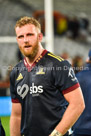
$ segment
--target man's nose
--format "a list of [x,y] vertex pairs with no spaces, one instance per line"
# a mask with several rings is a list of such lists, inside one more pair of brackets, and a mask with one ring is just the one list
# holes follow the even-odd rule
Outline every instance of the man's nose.
[[24,41],[25,43],[29,41],[28,37],[26,36],[24,36]]

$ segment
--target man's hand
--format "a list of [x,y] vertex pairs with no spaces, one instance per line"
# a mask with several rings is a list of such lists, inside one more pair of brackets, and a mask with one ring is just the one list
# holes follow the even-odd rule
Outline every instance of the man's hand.
[[54,129],[51,134],[51,135],[48,136],[64,136],[62,134],[55,129]]

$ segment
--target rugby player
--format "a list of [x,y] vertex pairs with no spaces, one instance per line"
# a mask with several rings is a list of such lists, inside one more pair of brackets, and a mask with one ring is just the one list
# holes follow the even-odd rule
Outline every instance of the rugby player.
[[43,36],[41,32],[41,27],[39,23],[36,19],[29,17],[22,17],[21,19],[16,22],[15,28],[16,36],[20,51],[21,51],[24,56],[24,59],[17,64],[13,69],[10,76],[10,89],[12,101],[12,111],[10,121],[10,136],[64,136],[62,135],[67,136],[67,132],[69,129],[76,121],[79,117],[83,111],[85,106],[83,96],[81,91],[80,86],[75,76],[72,68],[68,61],[64,60],[63,59],[44,49],[41,43]]

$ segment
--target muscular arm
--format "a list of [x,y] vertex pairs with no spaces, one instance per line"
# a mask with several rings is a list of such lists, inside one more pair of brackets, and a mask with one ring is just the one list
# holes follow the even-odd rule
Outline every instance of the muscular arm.
[[68,130],[71,126],[72,128],[72,126],[76,121],[79,117],[83,111],[85,107],[82,93],[81,92],[80,88],[78,88],[76,89],[71,92],[67,93],[64,95],[65,99],[69,102],[69,106],[67,108],[64,114],[62,119],[56,127],[55,129],[60,132],[60,133],[64,135]]
[[12,103],[12,111],[10,119],[10,136],[21,136],[20,131],[21,117],[21,104],[19,103]]

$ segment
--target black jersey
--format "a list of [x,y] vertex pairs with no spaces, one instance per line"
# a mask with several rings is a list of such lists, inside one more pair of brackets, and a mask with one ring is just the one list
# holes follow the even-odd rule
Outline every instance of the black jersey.
[[45,50],[44,51],[31,67],[30,67],[25,59],[15,66],[11,73],[10,78],[10,87],[12,102],[20,102],[22,107],[22,115],[21,130],[21,134],[25,136],[47,136],[52,132],[55,127],[60,121],[64,113],[68,103],[65,99],[63,94],[73,90],[80,86],[75,76],[71,66],[67,61]]

